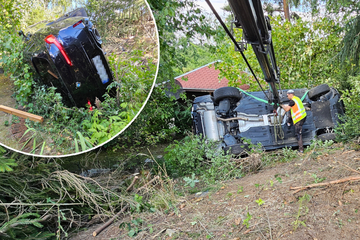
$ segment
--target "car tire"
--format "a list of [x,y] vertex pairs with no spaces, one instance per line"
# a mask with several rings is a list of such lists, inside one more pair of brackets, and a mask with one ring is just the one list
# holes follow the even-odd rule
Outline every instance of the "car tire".
[[330,141],[331,140],[335,140],[336,136],[336,134],[334,133],[326,133],[319,135],[317,138],[322,141],[326,141],[326,140]]
[[214,102],[217,103],[222,100],[226,98],[232,99],[236,102],[240,100],[241,99],[241,95],[238,89],[234,87],[223,87],[214,91]]
[[330,87],[326,84],[322,84],[318,86],[313,88],[308,92],[308,96],[310,99],[311,100],[315,101],[321,96],[329,92],[330,91]]

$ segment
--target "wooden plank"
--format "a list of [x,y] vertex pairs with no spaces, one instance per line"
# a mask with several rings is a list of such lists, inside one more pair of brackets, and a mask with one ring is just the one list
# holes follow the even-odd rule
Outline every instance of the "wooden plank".
[[0,106],[0,111],[2,111],[19,117],[27,119],[27,118],[32,121],[41,122],[43,122],[43,117],[36,115],[12,108],[1,105]]

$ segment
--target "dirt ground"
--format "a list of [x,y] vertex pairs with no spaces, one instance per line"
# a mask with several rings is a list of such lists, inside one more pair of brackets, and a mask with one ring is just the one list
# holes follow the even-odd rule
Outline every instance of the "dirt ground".
[[[346,181],[342,183],[304,189],[298,192],[290,187],[306,186],[319,183],[324,183],[349,177],[349,176],[360,177],[359,165],[360,157],[360,152],[339,144],[335,144],[322,151],[312,150],[300,155],[290,162],[276,164],[241,178],[225,182],[213,190],[184,196],[173,212],[142,213],[123,216],[103,231],[96,237],[92,237],[93,231],[103,224],[94,225],[70,238],[71,240],[94,239],[100,240],[119,239],[227,239],[233,240],[244,239],[343,239],[360,239],[359,220],[359,210],[360,186],[358,181]],[[138,233],[134,236],[129,238],[130,231]],[[118,227],[124,225],[131,227]]]
[[[7,146],[17,149],[19,148],[18,137],[13,135],[18,133],[22,136],[20,128],[14,129],[12,125],[13,120],[13,116],[4,112],[0,111],[0,143],[4,144]],[[13,90],[13,81],[9,77],[4,75],[5,74],[0,74],[0,93],[1,105],[9,107],[15,108],[16,103],[14,98],[12,98]],[[20,126],[20,119],[15,121],[18,123],[16,125]]]

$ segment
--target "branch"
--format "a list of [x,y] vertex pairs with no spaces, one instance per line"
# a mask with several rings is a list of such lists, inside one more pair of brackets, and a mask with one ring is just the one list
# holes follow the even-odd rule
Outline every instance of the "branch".
[[128,192],[131,190],[134,185],[136,181],[139,177],[138,176],[134,176],[133,180],[129,186],[126,190]]
[[119,212],[105,223],[105,224],[96,229],[93,233],[93,235],[94,237],[98,235],[98,234],[110,225],[111,225],[113,221],[123,213],[128,207],[129,206],[124,206],[126,207],[122,208],[120,212]]
[[139,191],[147,186],[156,180],[159,179],[159,176],[157,176],[155,177],[147,183],[141,187],[136,190],[135,193],[139,192]]
[[349,177],[337,180],[332,181],[325,183],[312,184],[307,186],[294,187],[290,187],[290,190],[296,190],[296,191],[292,193],[294,194],[300,191],[310,188],[322,186],[326,186],[336,184],[345,182],[350,181],[358,181],[360,180],[360,176],[351,176]]

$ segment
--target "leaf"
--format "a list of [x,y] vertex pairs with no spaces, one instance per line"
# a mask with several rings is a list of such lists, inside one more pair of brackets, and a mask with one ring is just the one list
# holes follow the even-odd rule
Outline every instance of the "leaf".
[[74,138],[75,150],[76,153],[80,152],[79,151],[78,143],[77,142],[77,138]]
[[85,140],[82,134],[78,131],[76,132],[79,137],[80,143],[82,150],[83,151],[85,151],[87,148],[85,142]]
[[44,141],[41,148],[39,155],[42,155],[46,144],[46,141]]

